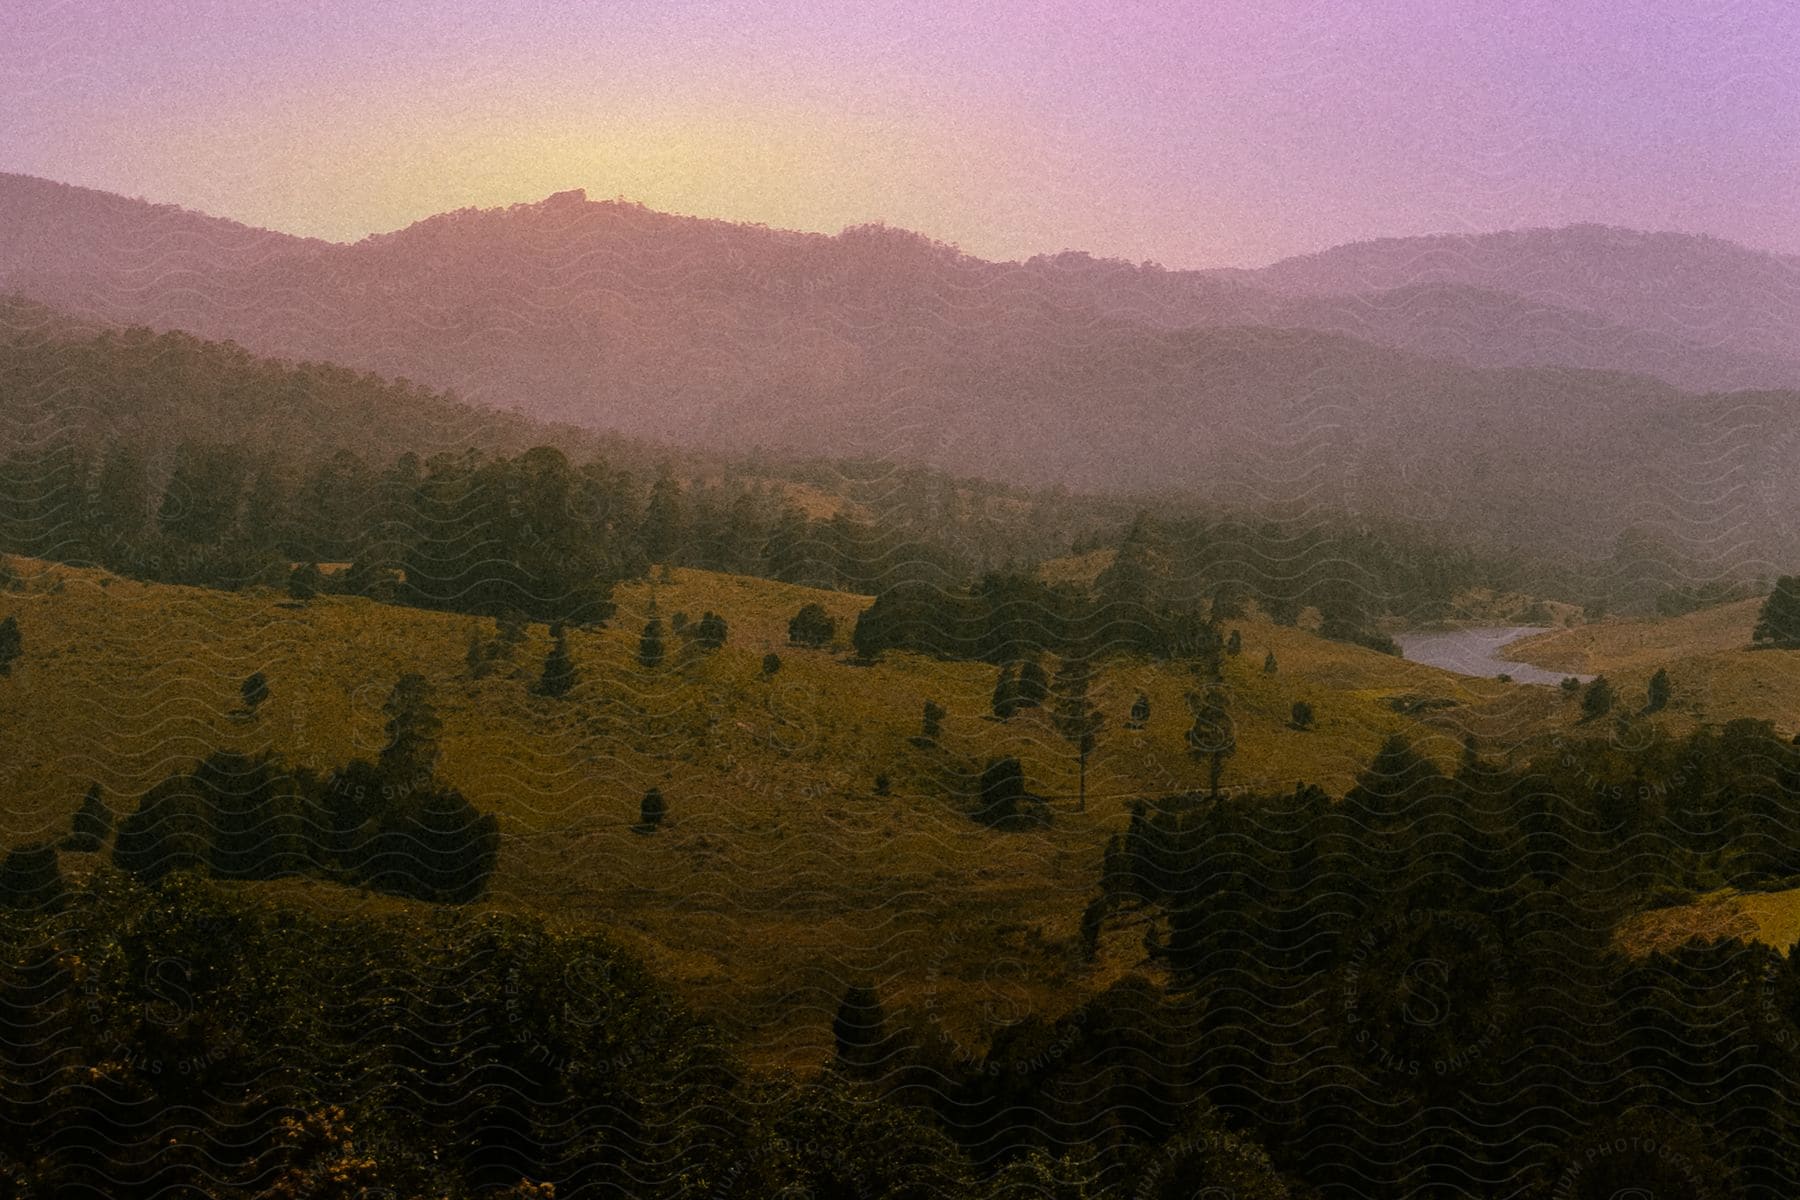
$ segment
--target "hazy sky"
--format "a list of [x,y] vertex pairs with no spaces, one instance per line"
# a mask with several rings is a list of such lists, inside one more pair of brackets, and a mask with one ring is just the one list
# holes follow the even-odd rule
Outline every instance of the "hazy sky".
[[923,231],[992,258],[1071,248],[1174,266],[1247,265],[1371,236],[1593,221],[1717,234],[1768,249],[1800,253],[1800,5],[1789,0],[1275,3],[986,0],[934,4],[863,0],[581,0],[32,0],[0,0],[0,168],[146,197],[291,232],[350,240],[450,208],[515,203],[576,186],[666,210],[826,231],[875,218]]

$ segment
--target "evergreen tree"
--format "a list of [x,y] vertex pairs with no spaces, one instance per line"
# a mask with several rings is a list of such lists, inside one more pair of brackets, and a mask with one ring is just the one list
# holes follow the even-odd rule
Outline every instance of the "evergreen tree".
[[242,682],[240,691],[245,711],[254,715],[271,694],[264,672],[258,671],[250,675]]
[[1139,692],[1131,707],[1127,727],[1133,730],[1143,730],[1146,726],[1151,714],[1151,706],[1149,698],[1146,693]]
[[659,827],[666,815],[666,803],[659,788],[651,787],[643,796],[640,803],[640,815],[639,826],[644,832],[652,831]]
[[103,458],[95,490],[93,512],[97,525],[115,542],[132,542],[142,533],[148,519],[150,490],[147,468],[142,453],[135,444],[116,442],[109,446]]
[[106,805],[99,782],[91,784],[72,820],[71,832],[63,846],[72,851],[90,852],[99,851],[112,831],[113,825],[112,813]]
[[640,639],[638,650],[638,659],[645,668],[654,670],[664,662],[665,652],[663,629],[661,619],[652,615],[644,626]]
[[22,653],[22,636],[15,616],[7,616],[4,620],[0,620],[0,676],[10,675],[14,664]]
[[839,1063],[856,1073],[866,1073],[877,1067],[887,1038],[885,1013],[874,988],[863,985],[850,985],[841,999],[833,1023],[834,1039]]
[[728,634],[728,627],[725,619],[709,610],[703,614],[695,629],[695,641],[703,648],[709,650],[717,650],[725,644]]
[[1240,654],[1242,650],[1242,639],[1239,629],[1231,630],[1226,643],[1226,653],[1234,657]]
[[1315,720],[1313,710],[1310,704],[1303,700],[1295,702],[1291,709],[1290,726],[1297,730],[1308,730],[1312,728]]
[[431,687],[419,673],[407,673],[397,681],[384,705],[388,741],[379,755],[379,769],[385,779],[411,787],[422,786],[432,775],[440,753],[439,738],[442,726],[431,698]]
[[1243,584],[1234,580],[1226,580],[1218,583],[1214,590],[1210,613],[1212,620],[1216,622],[1225,620],[1242,618],[1246,612],[1247,590]]
[[1208,784],[1211,797],[1218,798],[1224,762],[1236,752],[1235,728],[1229,710],[1225,691],[1210,687],[1204,695],[1189,694],[1188,702],[1195,720],[1185,736],[1190,756],[1208,763]]
[[1078,765],[1078,811],[1085,811],[1085,787],[1088,760],[1095,747],[1097,736],[1104,723],[1104,716],[1091,702],[1089,694],[1092,678],[1091,664],[1083,657],[1071,656],[1061,660],[1053,688],[1057,699],[1055,716],[1058,732],[1075,749]]
[[769,651],[763,656],[762,665],[762,673],[765,678],[771,677],[781,669],[781,660],[778,654]]
[[310,600],[319,594],[324,588],[324,578],[317,564],[313,562],[304,562],[291,568],[287,582],[287,590],[291,598],[303,602]]
[[220,542],[236,528],[247,465],[235,447],[187,443],[180,448],[159,509],[158,523],[165,534],[191,543],[204,545]]
[[579,676],[569,653],[563,628],[559,622],[552,630],[553,643],[546,656],[540,680],[534,690],[537,694],[555,698],[563,697],[573,688]]
[[0,906],[33,911],[41,911],[58,905],[65,896],[66,890],[55,845],[49,842],[14,847],[0,863]]
[[993,715],[1003,721],[1008,720],[1019,709],[1018,684],[1015,665],[1009,664],[1002,668],[996,683],[991,702]]
[[1660,711],[1667,706],[1671,698],[1672,686],[1667,670],[1659,668],[1648,681],[1645,713],[1652,713]]
[[491,669],[492,657],[478,627],[470,631],[465,656],[465,663],[468,675],[471,680],[480,679],[486,676]]
[[668,468],[664,466],[652,487],[645,508],[638,538],[650,562],[666,565],[675,558],[684,540],[686,525],[681,488]]
[[1753,641],[1760,643],[1768,642],[1780,647],[1800,647],[1800,576],[1782,576],[1776,582],[1774,589],[1764,602],[1753,634]]
[[1038,659],[1032,658],[1022,662],[1019,668],[1016,690],[1017,709],[1040,707],[1048,697],[1050,688],[1050,679]]
[[1591,719],[1600,717],[1611,711],[1615,701],[1615,692],[1602,674],[1596,677],[1587,687],[1583,696],[1582,705],[1584,715]]
[[1266,653],[1263,668],[1263,673],[1270,675],[1276,674],[1278,670],[1278,663],[1274,652],[1271,650]]
[[813,648],[821,648],[829,644],[835,636],[836,623],[819,603],[813,602],[803,606],[789,622],[788,631],[790,644]]
[[947,714],[945,709],[931,700],[926,700],[923,707],[921,731],[921,739],[928,743],[935,743],[941,734],[941,722]]

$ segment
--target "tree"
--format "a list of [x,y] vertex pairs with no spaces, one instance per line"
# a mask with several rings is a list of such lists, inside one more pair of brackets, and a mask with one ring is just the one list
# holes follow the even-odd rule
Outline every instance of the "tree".
[[319,594],[324,588],[324,580],[322,572],[316,563],[308,562],[296,565],[290,570],[287,583],[287,591],[291,598],[303,602],[310,600]]
[[1582,690],[1582,684],[1578,677],[1572,676],[1567,676],[1560,683],[1560,689],[1565,695],[1574,696]]
[[710,611],[706,611],[695,628],[695,640],[703,648],[709,650],[717,650],[725,644],[728,634],[728,627],[725,619]]
[[646,623],[641,634],[638,652],[638,659],[645,668],[654,670],[663,662],[665,653],[662,623],[660,617],[652,616]]
[[1224,690],[1210,687],[1204,695],[1189,694],[1188,702],[1195,721],[1186,734],[1187,747],[1191,757],[1208,762],[1209,793],[1217,799],[1225,760],[1236,753],[1235,729]]
[[1092,666],[1083,656],[1067,656],[1060,662],[1053,688],[1056,698],[1055,720],[1059,734],[1075,749],[1078,765],[1078,811],[1085,811],[1085,784],[1088,760],[1095,747],[1097,736],[1104,723],[1104,716],[1091,702],[1089,692],[1092,680]]
[[439,741],[442,725],[432,702],[430,685],[419,673],[406,673],[397,681],[384,704],[387,741],[379,756],[379,769],[384,778],[411,786],[421,786],[433,773],[440,751]]
[[1002,721],[1008,720],[1020,707],[1018,695],[1018,684],[1015,665],[1009,664],[1002,668],[996,683],[991,702],[993,714]]
[[781,669],[781,660],[778,654],[769,651],[763,656],[762,665],[762,673],[764,677],[771,677]]
[[1270,675],[1276,674],[1278,670],[1278,663],[1274,652],[1271,650],[1266,653],[1263,668],[1263,673]]
[[242,682],[240,691],[245,711],[254,715],[271,694],[264,672],[258,671],[250,675]]
[[803,606],[789,622],[788,631],[790,643],[809,648],[821,648],[830,644],[836,634],[836,622],[819,603],[813,602]]
[[923,707],[921,731],[921,739],[928,743],[935,743],[941,732],[941,723],[947,712],[943,707],[930,700],[926,700]]
[[1147,694],[1140,692],[1132,704],[1127,725],[1127,729],[1140,730],[1145,728],[1151,714],[1151,704]]
[[1308,730],[1313,727],[1315,719],[1313,709],[1307,701],[1301,700],[1295,702],[1291,709],[1290,726],[1297,730]]
[[113,816],[105,802],[99,782],[91,784],[84,796],[82,804],[73,817],[70,834],[63,845],[71,851],[90,852],[100,850],[113,828]]
[[1606,714],[1612,709],[1615,699],[1615,692],[1602,674],[1596,677],[1588,686],[1583,696],[1582,705],[1584,714],[1588,719],[1597,718]]
[[1226,642],[1226,653],[1234,657],[1240,654],[1242,650],[1242,638],[1239,630],[1233,628],[1230,632]]
[[412,793],[382,814],[363,876],[370,885],[394,893],[437,902],[466,903],[481,897],[496,866],[499,846],[498,822],[493,814],[480,814],[457,789],[430,785]]
[[1040,707],[1049,696],[1050,681],[1041,663],[1036,658],[1027,659],[1020,665],[1016,692],[1018,709]]
[[1644,712],[1649,713],[1658,712],[1667,706],[1671,698],[1672,686],[1667,670],[1659,668],[1651,677],[1647,686],[1647,701]]
[[22,653],[22,636],[15,616],[9,616],[0,621],[0,676],[10,676],[13,665]]
[[63,899],[66,889],[54,843],[43,842],[13,848],[0,863],[0,906],[30,910],[42,910],[56,905]]
[[668,468],[663,467],[652,487],[645,508],[639,535],[639,540],[649,561],[666,565],[680,548],[685,530],[685,522],[681,489]]
[[833,1031],[838,1061],[846,1067],[858,1072],[867,1071],[878,1065],[886,1035],[886,1016],[875,990],[870,986],[854,984],[847,988],[840,1001],[833,1023]]
[[493,657],[481,634],[480,629],[476,628],[470,632],[465,655],[465,663],[470,680],[484,678],[490,671]]
[[639,828],[645,832],[653,831],[660,826],[666,815],[666,803],[659,788],[651,787],[643,796],[640,803],[640,811]]
[[1762,606],[1752,639],[1758,643],[1768,642],[1780,647],[1800,647],[1800,576],[1781,576]]
[[563,627],[559,623],[552,629],[553,643],[546,656],[540,680],[534,689],[536,694],[556,698],[566,695],[577,682],[578,673],[569,654]]

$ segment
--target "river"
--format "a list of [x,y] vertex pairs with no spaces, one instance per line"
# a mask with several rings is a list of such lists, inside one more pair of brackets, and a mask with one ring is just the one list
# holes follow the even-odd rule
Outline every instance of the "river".
[[[1410,631],[1394,635],[1405,659],[1466,675],[1490,678],[1506,673],[1516,682],[1556,685],[1569,675],[1565,672],[1551,671],[1526,663],[1512,661],[1499,657],[1498,650],[1515,641],[1548,630],[1545,626],[1506,626],[1430,631]],[[1591,676],[1576,676],[1585,682]]]

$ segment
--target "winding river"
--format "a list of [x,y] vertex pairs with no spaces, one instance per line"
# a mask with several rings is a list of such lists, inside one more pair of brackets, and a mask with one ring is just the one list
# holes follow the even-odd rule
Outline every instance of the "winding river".
[[[1413,631],[1394,635],[1405,658],[1465,675],[1492,678],[1504,673],[1517,682],[1557,685],[1569,674],[1551,670],[1498,657],[1500,649],[1515,641],[1548,630],[1540,626],[1504,626],[1432,631]],[[1576,676],[1585,682],[1590,676]]]

